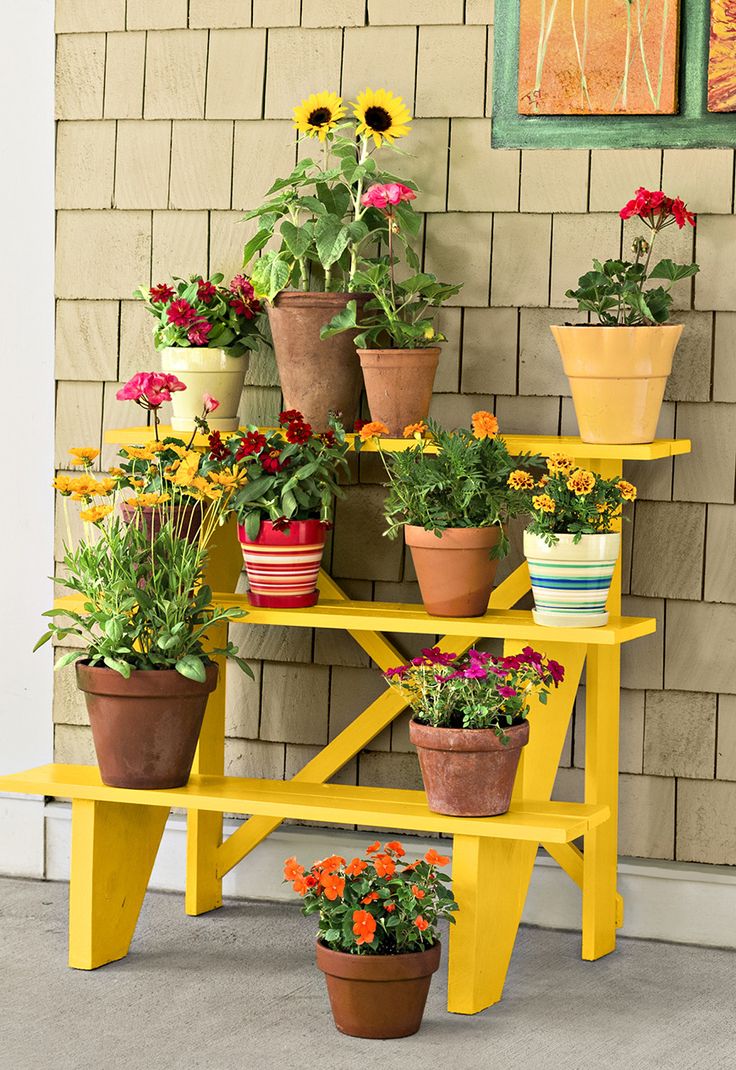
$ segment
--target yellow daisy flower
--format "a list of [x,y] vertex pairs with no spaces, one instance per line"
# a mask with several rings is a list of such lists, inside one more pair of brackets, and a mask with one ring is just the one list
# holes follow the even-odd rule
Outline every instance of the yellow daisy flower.
[[188,487],[196,475],[197,475],[201,458],[198,452],[190,450],[177,465],[176,471],[171,481],[178,486]]
[[545,513],[555,513],[555,503],[549,495],[543,494],[541,495],[536,495],[532,497],[532,504],[535,509]]
[[125,452],[129,459],[134,459],[151,461],[155,458],[149,446],[143,447],[132,447],[125,447]]
[[80,517],[83,521],[98,524],[106,517],[112,513],[113,509],[112,505],[99,505],[88,509],[80,511]]
[[72,492],[71,483],[72,485],[72,479],[68,476],[60,475],[53,481],[52,486],[60,493],[64,496],[69,496]]
[[160,494],[151,492],[139,494],[135,498],[129,499],[124,503],[135,508],[152,508],[170,501],[170,494]]
[[390,91],[381,89],[374,91],[369,88],[358,94],[356,102],[352,104],[354,117],[358,120],[357,134],[368,139],[372,137],[376,148],[380,148],[384,139],[391,143],[397,138],[404,136],[410,132],[407,124],[411,121],[411,117],[401,97],[395,97]]
[[98,457],[100,452],[98,449],[83,447],[73,447],[68,451],[72,457],[71,464],[84,466],[86,468],[91,467],[94,460]]
[[212,471],[208,475],[209,480],[213,483],[227,489],[232,489],[243,486],[249,481],[246,472],[234,465],[230,468],[225,467],[219,472]]
[[110,475],[118,479],[124,477],[126,473],[122,468],[114,466],[109,469]]
[[320,141],[324,141],[327,135],[346,114],[341,97],[334,92],[324,91],[316,94],[312,94],[293,109],[294,128],[309,137],[317,137]]
[[509,476],[507,482],[510,488],[514,490],[529,490],[535,487],[535,483],[534,479],[529,473],[522,470],[515,470]]

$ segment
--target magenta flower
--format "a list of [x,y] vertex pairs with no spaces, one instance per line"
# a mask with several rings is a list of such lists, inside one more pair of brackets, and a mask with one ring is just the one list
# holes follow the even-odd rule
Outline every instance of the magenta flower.
[[497,688],[498,693],[501,697],[505,698],[509,698],[516,697],[518,693],[513,687],[502,685]]
[[447,666],[452,665],[458,656],[454,653],[446,653],[442,651],[436,646],[431,648],[422,648],[421,653],[426,660],[431,664]]
[[386,669],[384,674],[387,678],[396,677],[400,679],[407,675],[408,670],[406,666],[402,665],[397,667]]
[[563,666],[559,663],[552,659],[548,659],[548,670],[556,688],[564,679],[564,675],[565,671]]
[[186,385],[173,375],[153,372],[139,372],[115,393],[118,400],[132,400],[146,410],[156,410],[165,402],[171,401],[171,393],[187,389]]
[[214,284],[208,280],[199,279],[198,284],[197,299],[207,305],[211,304],[215,297],[217,292]]
[[211,395],[206,392],[203,396],[203,403],[204,409],[207,414],[214,412],[219,406],[220,402]]
[[480,662],[476,661],[471,663],[463,672],[462,676],[466,679],[483,679],[487,678],[488,673]]
[[415,199],[416,193],[404,184],[397,182],[382,184],[373,184],[362,196],[361,203],[366,206],[384,210],[391,206],[395,206],[402,202]]
[[171,303],[167,310],[167,317],[170,323],[180,327],[187,328],[191,326],[198,317],[197,312],[189,302],[183,299],[180,299]]
[[208,346],[209,336],[213,325],[203,318],[199,318],[192,323],[187,332],[187,337],[193,346],[200,347]]

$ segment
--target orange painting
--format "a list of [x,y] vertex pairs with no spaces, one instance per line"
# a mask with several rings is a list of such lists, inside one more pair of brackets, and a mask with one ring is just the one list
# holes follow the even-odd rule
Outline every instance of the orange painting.
[[[672,114],[677,111],[677,77],[679,33],[679,0],[569,0],[520,0],[519,79],[518,113],[559,115]],[[735,7],[736,0],[721,0],[721,6]]]
[[708,112],[736,112],[736,0],[711,0],[710,46],[708,76]]

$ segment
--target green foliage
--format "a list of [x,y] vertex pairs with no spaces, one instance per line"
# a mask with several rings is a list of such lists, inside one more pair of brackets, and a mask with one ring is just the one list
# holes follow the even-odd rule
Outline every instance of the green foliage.
[[[678,265],[667,259],[659,262],[647,276],[645,264],[638,261],[608,260],[602,263],[594,259],[594,269],[578,278],[578,289],[566,291],[566,296],[577,301],[579,310],[593,312],[602,325],[637,326],[649,324],[658,325],[668,321],[673,300],[670,291],[675,282],[695,275],[699,269],[696,264]],[[667,281],[668,285],[644,288],[644,284],[651,279]]]

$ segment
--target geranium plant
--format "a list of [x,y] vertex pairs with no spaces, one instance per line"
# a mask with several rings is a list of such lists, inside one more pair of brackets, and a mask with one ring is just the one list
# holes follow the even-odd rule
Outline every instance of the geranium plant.
[[334,498],[344,494],[337,481],[340,474],[349,472],[346,456],[349,446],[342,425],[333,417],[326,431],[317,434],[296,409],[280,413],[278,428],[262,431],[253,425],[224,441],[217,431],[210,436],[206,466],[210,477],[237,484],[229,503],[230,510],[235,512],[249,539],[256,539],[263,520],[272,520],[278,530],[288,531],[290,521],[318,518],[327,523],[331,520]]
[[[153,372],[140,372],[135,375],[116,392],[116,399],[123,401],[133,401],[146,412],[148,425],[153,421],[155,441],[159,441],[160,409],[163,404],[172,400],[173,393],[187,390],[187,386],[173,374]],[[219,401],[206,392],[202,397],[202,414],[195,418],[195,426],[187,445],[190,448],[197,431],[207,431],[207,417],[219,408]]]
[[[322,146],[321,159],[303,158],[288,176],[275,180],[263,203],[245,215],[244,219],[258,219],[258,230],[245,246],[243,265],[247,270],[252,261],[252,278],[257,291],[272,301],[280,291],[290,286],[306,290],[357,290],[355,275],[368,247],[388,238],[386,216],[362,196],[368,184],[396,182],[394,176],[380,168],[374,157],[375,150],[407,135],[411,118],[402,100],[386,90],[366,90],[359,94],[349,116],[342,98],[333,92],[314,93],[294,109],[294,126],[305,139],[316,139]],[[410,236],[417,236],[422,221],[406,202],[396,206],[404,231]],[[254,257],[274,238],[279,245],[254,261]],[[409,249],[406,254],[418,266],[416,255]]]
[[[578,278],[578,288],[566,290],[566,296],[575,300],[580,311],[591,311],[602,325],[617,326],[641,326],[663,324],[669,319],[672,303],[671,288],[676,282],[695,275],[699,270],[698,264],[677,265],[670,259],[663,259],[651,266],[658,233],[675,223],[679,229],[695,225],[695,218],[680,197],[669,197],[661,191],[649,191],[641,186],[618,214],[622,219],[637,218],[650,232],[650,237],[636,236],[632,243],[633,261],[620,259],[593,260],[594,269]],[[647,286],[652,281],[661,285]]]
[[242,274],[235,276],[227,286],[222,285],[225,276],[219,273],[205,279],[202,275],[192,275],[188,279],[174,278],[173,284],[161,283],[150,288],[140,286],[133,295],[144,301],[146,308],[157,321],[154,330],[154,343],[157,350],[173,347],[211,347],[225,350],[229,356],[238,356],[269,341],[261,334],[262,310],[249,278]]
[[509,488],[521,495],[531,516],[527,531],[540,537],[551,546],[558,542],[558,534],[574,534],[573,542],[578,544],[583,534],[603,534],[611,531],[614,520],[620,517],[624,502],[633,502],[636,497],[636,487],[625,479],[606,479],[600,475],[575,465],[571,459],[561,454],[553,454],[547,460],[547,473],[538,480],[528,472],[520,469],[512,472],[508,479]]
[[503,743],[509,742],[504,730],[525,720],[529,712],[531,699],[534,695],[545,705],[550,687],[557,687],[564,678],[564,666],[527,646],[520,653],[503,657],[475,649],[459,656],[436,647],[423,649],[421,654],[406,664],[390,669],[384,674],[388,681],[399,685],[408,697],[417,722],[437,728],[492,729]]
[[390,955],[424,950],[436,944],[439,937],[438,924],[442,918],[454,922],[453,913],[457,908],[452,891],[447,886],[451,878],[439,870],[449,863],[449,858],[430,848],[421,859],[406,862],[406,853],[400,842],[392,841],[383,845],[378,840],[366,849],[366,857],[355,857],[348,863],[344,857],[337,855],[315,862],[307,869],[292,856],[284,865],[284,877],[303,900],[304,915],[319,914],[319,940],[331,949],[355,955],[375,954]]

